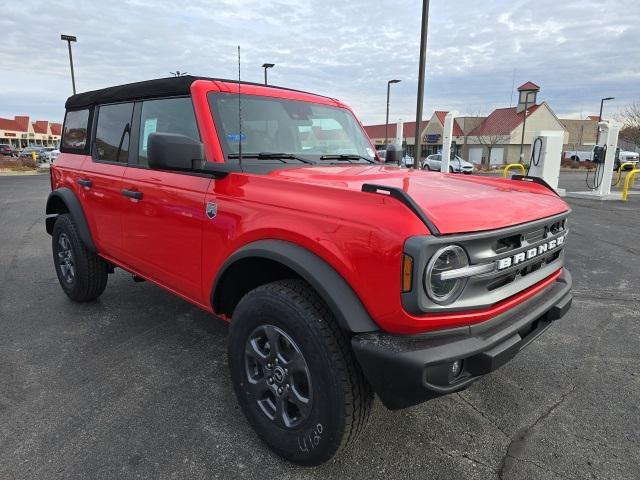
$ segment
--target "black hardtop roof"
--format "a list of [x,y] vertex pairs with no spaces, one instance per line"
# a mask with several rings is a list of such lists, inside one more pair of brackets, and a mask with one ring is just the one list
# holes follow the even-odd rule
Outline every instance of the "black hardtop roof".
[[[238,83],[237,80],[192,76],[186,76],[172,77],[148,80],[79,93],[68,98],[65,104],[65,109],[76,109],[99,104],[172,96],[189,95],[191,84],[198,79],[234,83]],[[308,92],[270,85],[268,87],[299,92],[317,96],[323,96]],[[263,84],[242,81],[241,84],[263,86]]]

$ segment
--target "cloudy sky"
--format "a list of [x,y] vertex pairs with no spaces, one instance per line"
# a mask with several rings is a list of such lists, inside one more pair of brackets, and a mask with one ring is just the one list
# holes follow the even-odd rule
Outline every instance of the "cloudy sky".
[[[305,0],[135,0],[112,2],[6,0],[0,19],[2,36],[0,88],[0,117],[26,114],[35,119],[61,120],[65,98],[71,93],[67,48],[59,33],[76,35],[79,41],[72,46],[78,91],[165,76],[175,69],[203,76],[237,78],[236,45],[241,44],[243,80],[262,81],[262,62],[276,63],[268,78],[274,84],[311,91],[341,99],[351,105],[365,123],[384,122],[386,81],[396,77],[403,82],[392,87],[390,120],[415,118],[421,2],[414,0],[377,1]],[[542,87],[539,99],[547,101],[559,116],[577,117],[597,113],[601,96],[617,97],[607,105],[604,116],[614,114],[621,106],[640,99],[640,3],[636,0],[499,0],[431,0],[424,110],[427,116],[434,110],[451,110],[471,114],[486,113],[497,107],[509,106],[514,78],[516,87],[529,79]]]

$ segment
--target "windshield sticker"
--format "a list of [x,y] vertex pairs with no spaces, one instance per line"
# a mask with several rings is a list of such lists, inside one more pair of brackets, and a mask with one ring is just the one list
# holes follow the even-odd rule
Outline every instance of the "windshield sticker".
[[143,151],[147,152],[148,137],[150,133],[155,133],[157,129],[157,118],[149,118],[144,121],[143,138]]
[[237,134],[227,134],[226,136],[228,141],[233,142],[240,142],[240,140],[245,141],[246,139],[245,133],[241,135],[236,133]]
[[366,150],[369,156],[369,157],[374,158],[375,156],[374,152],[371,148],[367,147]]

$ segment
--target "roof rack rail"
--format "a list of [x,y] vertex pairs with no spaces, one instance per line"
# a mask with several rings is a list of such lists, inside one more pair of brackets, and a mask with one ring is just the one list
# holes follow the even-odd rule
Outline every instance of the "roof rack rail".
[[374,193],[378,193],[379,191],[388,192],[389,196],[393,197],[401,202],[415,214],[426,226],[432,235],[439,236],[440,232],[433,222],[429,219],[423,211],[413,199],[413,198],[400,188],[374,184],[362,184],[362,192]]

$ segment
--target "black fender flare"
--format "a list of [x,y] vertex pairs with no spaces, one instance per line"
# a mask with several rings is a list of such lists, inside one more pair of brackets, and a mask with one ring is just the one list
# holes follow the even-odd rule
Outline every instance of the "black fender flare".
[[46,227],[47,233],[52,234],[56,216],[61,213],[58,209],[57,206],[60,201],[65,205],[77,228],[81,239],[85,246],[92,252],[97,252],[85,215],[79,200],[74,192],[70,188],[62,187],[51,192],[48,197],[46,207]]
[[371,332],[381,330],[371,318],[361,301],[349,284],[336,270],[320,257],[306,249],[295,244],[281,240],[260,240],[248,244],[242,247],[234,253],[226,260],[216,276],[211,293],[211,306],[215,308],[216,295],[219,290],[221,282],[229,268],[237,261],[251,257],[271,260],[280,263],[295,272],[313,288],[325,302],[337,321],[340,327],[352,333]]

